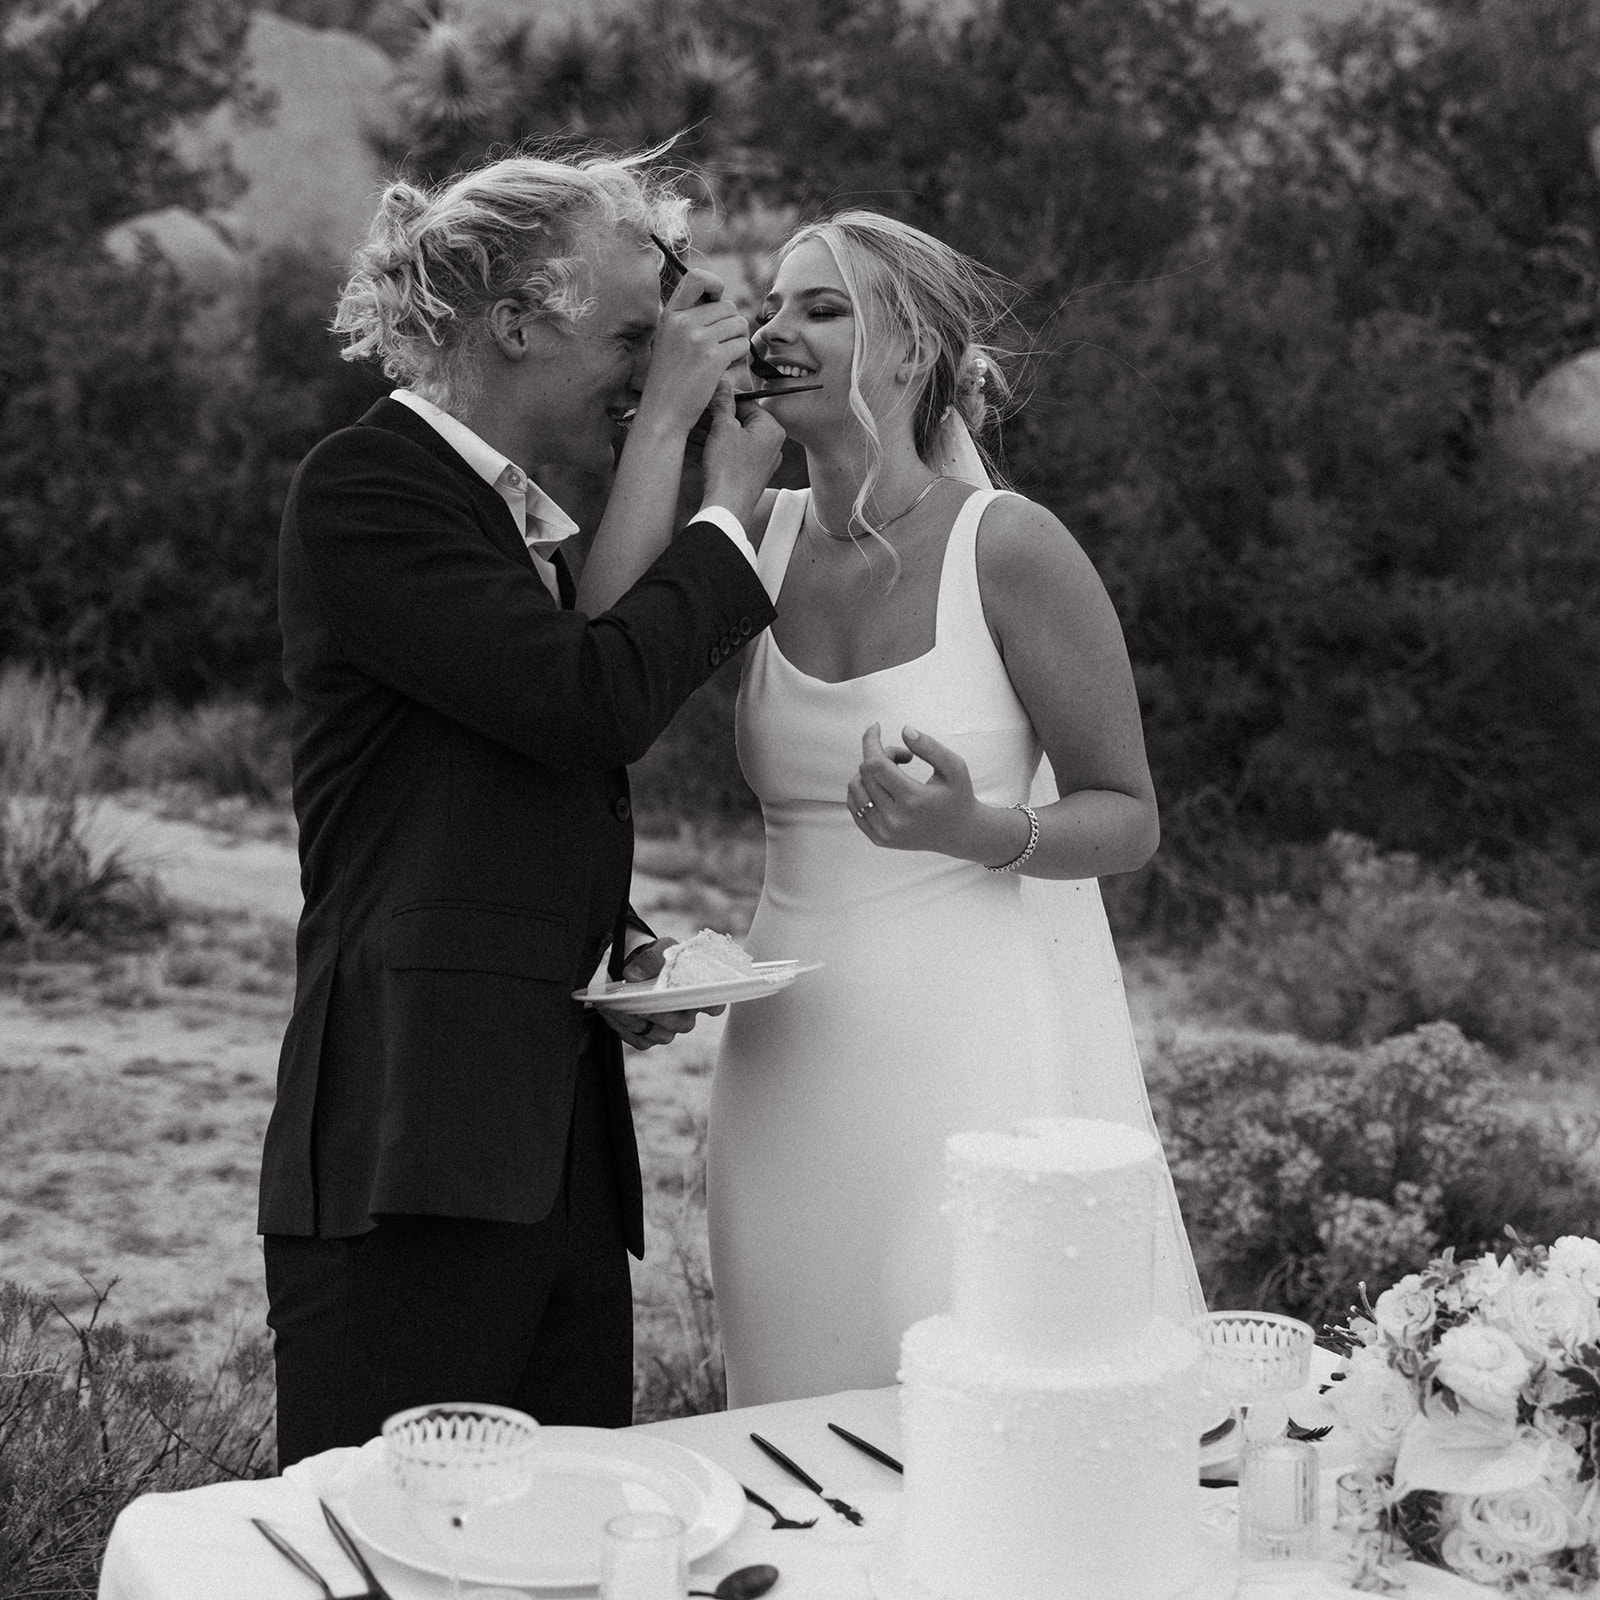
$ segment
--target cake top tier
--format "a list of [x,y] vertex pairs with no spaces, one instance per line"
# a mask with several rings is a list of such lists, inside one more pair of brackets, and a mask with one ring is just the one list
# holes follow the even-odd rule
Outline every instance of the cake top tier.
[[1096,1174],[1140,1165],[1158,1157],[1159,1147],[1151,1134],[1119,1124],[1081,1119],[1032,1119],[1019,1123],[1012,1133],[964,1132],[951,1135],[947,1141],[948,1160],[953,1169],[987,1168],[1026,1174]]

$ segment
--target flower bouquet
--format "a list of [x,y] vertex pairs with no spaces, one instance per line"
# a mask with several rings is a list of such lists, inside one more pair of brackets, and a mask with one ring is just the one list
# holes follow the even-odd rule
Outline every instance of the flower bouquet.
[[1457,1261],[1450,1249],[1370,1302],[1363,1286],[1361,1307],[1346,1325],[1327,1330],[1343,1359],[1327,1398],[1359,1451],[1359,1468],[1341,1480],[1341,1504],[1355,1538],[1352,1579],[1358,1589],[1385,1590],[1400,1587],[1393,1566],[1406,1555],[1482,1584],[1530,1597],[1589,1589],[1600,1572],[1600,1241],[1566,1236],[1548,1247],[1524,1244],[1513,1232],[1510,1252]]

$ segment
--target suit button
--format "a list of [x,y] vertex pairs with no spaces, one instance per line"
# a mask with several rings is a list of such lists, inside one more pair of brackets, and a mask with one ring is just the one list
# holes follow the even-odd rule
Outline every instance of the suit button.
[[614,802],[613,809],[616,816],[619,820],[626,821],[631,818],[631,802],[627,796],[620,796]]
[[731,653],[733,646],[733,641],[728,634],[724,634],[718,641],[719,648],[724,655]]
[[713,647],[708,654],[708,662],[710,666],[715,667],[722,661],[722,651],[716,647]]
[[738,626],[739,633],[742,638],[747,639],[751,637],[754,630],[752,622],[748,617],[740,618]]

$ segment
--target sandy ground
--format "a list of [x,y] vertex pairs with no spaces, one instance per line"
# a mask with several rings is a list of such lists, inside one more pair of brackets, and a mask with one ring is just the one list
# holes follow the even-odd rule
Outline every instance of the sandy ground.
[[[160,949],[78,962],[43,962],[0,968],[0,1276],[50,1294],[75,1314],[114,1283],[105,1313],[133,1327],[173,1354],[209,1362],[234,1340],[262,1334],[265,1305],[254,1217],[260,1144],[272,1103],[278,1048],[292,996],[294,920],[299,908],[298,868],[287,819],[239,813],[218,828],[107,800],[97,808],[92,834],[99,848],[116,847],[131,866],[153,873],[180,912],[172,938]],[[637,1275],[642,1309],[670,1315],[671,1296],[663,1282],[672,1227],[692,1186],[720,1020],[704,1019],[694,1036],[629,1060],[652,1219],[649,1257]],[[634,901],[661,932],[684,936],[709,921],[740,931],[746,895],[640,873]],[[668,841],[654,853],[670,870],[689,863],[695,852],[673,852]]]
[[[93,836],[157,878],[180,912],[172,934],[159,948],[74,962],[0,963],[0,1276],[51,1294],[69,1311],[80,1311],[114,1283],[106,1311],[174,1355],[209,1363],[233,1341],[263,1335],[265,1307],[254,1219],[259,1148],[272,1102],[277,1053],[292,996],[294,923],[300,898],[291,820],[283,813],[211,807],[205,823],[109,800],[97,809]],[[703,1240],[703,1218],[684,1199],[694,1185],[720,1020],[703,1018],[694,1035],[629,1060],[651,1223],[647,1259],[635,1272],[641,1319],[673,1319],[682,1304],[681,1276],[673,1262],[673,1234]],[[761,874],[759,841],[724,841],[714,848],[684,836],[641,840],[633,900],[661,932],[684,937],[704,924],[744,932]],[[1200,1020],[1178,962],[1136,951],[1124,961],[1131,1007],[1147,1060],[1158,1042],[1224,1031]]]

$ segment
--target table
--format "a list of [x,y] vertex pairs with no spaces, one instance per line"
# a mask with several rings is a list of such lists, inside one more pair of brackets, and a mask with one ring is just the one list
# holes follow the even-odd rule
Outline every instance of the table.
[[[640,1429],[703,1453],[793,1517],[819,1517],[808,1532],[772,1531],[766,1514],[753,1506],[735,1536],[692,1568],[691,1587],[711,1589],[719,1577],[746,1563],[772,1563],[783,1573],[772,1600],[876,1600],[867,1570],[876,1545],[896,1524],[900,1479],[827,1431],[831,1420],[898,1454],[899,1426],[898,1390],[886,1387],[653,1424]],[[324,1526],[316,1500],[320,1494],[336,1504],[360,1451],[333,1450],[299,1463],[280,1478],[218,1485],[135,1500],[118,1517],[103,1561],[98,1600],[315,1600],[314,1592],[258,1535],[248,1520],[257,1515],[276,1523],[342,1594],[362,1586]],[[782,1473],[748,1439],[753,1429],[789,1451],[835,1493],[859,1507],[866,1525],[854,1529]],[[1251,1600],[1350,1600],[1351,1591],[1324,1574],[1309,1574],[1239,1590]],[[447,1600],[448,1584],[373,1555],[372,1566],[396,1600]],[[1204,1490],[1203,1533],[1213,1551],[1230,1549],[1234,1490]],[[1448,1575],[1409,1565],[1407,1600],[1481,1595],[1482,1591]],[[1332,1476],[1349,1461],[1335,1437],[1318,1448],[1326,1455],[1325,1521],[1331,1510]],[[1306,1421],[1310,1406],[1291,1402],[1298,1419]]]

